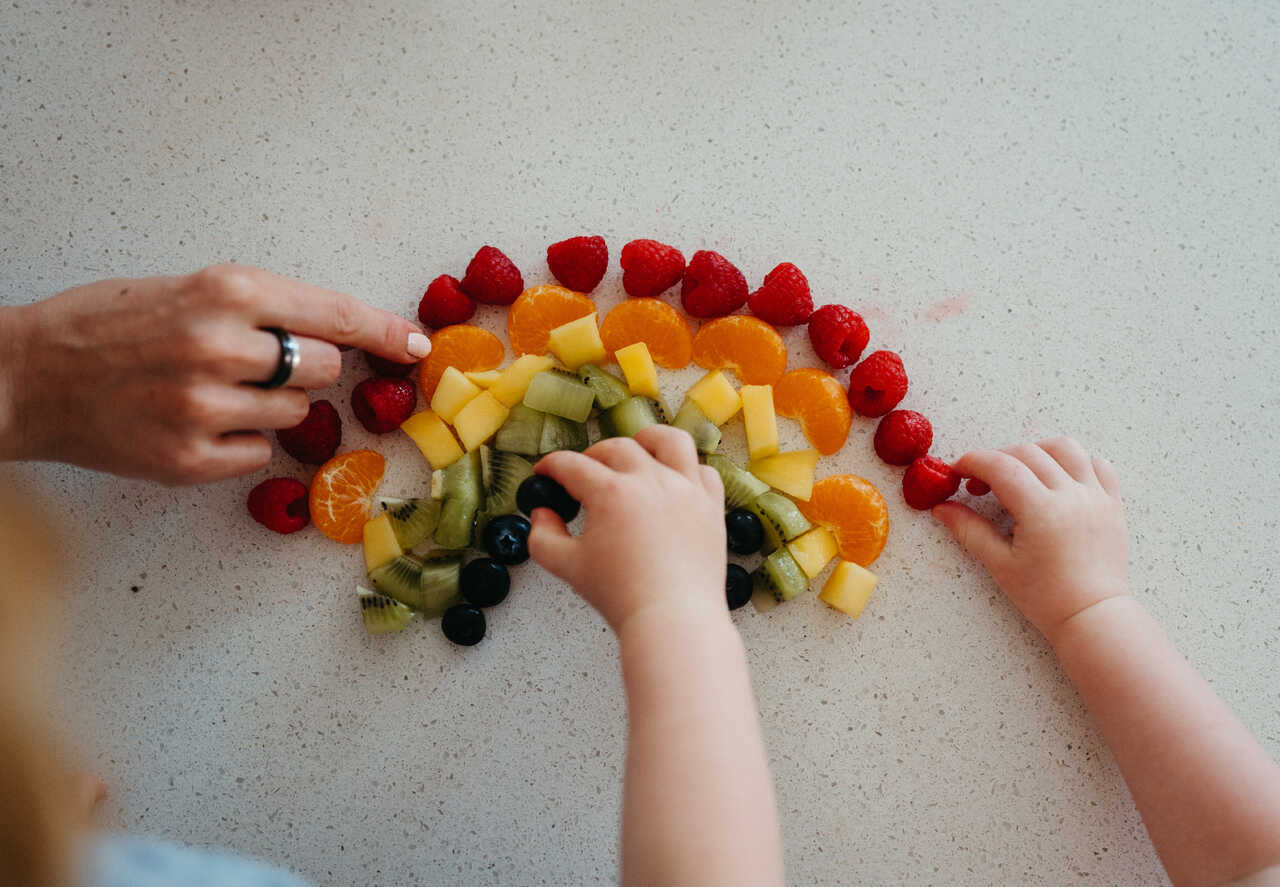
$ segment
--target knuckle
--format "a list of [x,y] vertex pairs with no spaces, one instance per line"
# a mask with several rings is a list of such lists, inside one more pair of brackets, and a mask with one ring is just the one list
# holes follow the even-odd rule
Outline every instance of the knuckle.
[[310,412],[310,402],[306,394],[301,391],[281,391],[281,405],[280,409],[282,421],[289,422],[285,427],[292,427],[302,422]]
[[255,289],[252,279],[245,268],[235,265],[224,264],[212,266],[195,274],[196,284],[203,294],[223,309],[236,310],[247,308],[253,301]]
[[206,389],[199,386],[187,385],[179,388],[173,396],[172,408],[174,417],[185,426],[201,427],[211,424],[216,416],[217,408],[214,399]]
[[316,369],[317,377],[321,384],[317,387],[326,387],[337,382],[342,370],[341,354],[336,347],[327,345],[323,348],[318,350],[316,357],[318,365]]
[[209,469],[209,456],[201,441],[197,439],[187,439],[178,443],[172,450],[168,461],[166,483],[173,486],[197,483],[205,479]]
[[333,328],[337,336],[346,339],[354,337],[361,330],[361,315],[360,306],[354,298],[349,296],[342,296],[337,299],[334,304]]

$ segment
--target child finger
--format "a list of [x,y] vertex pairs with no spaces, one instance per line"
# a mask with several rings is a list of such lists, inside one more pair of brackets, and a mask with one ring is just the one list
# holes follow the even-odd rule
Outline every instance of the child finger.
[[986,569],[994,575],[1001,571],[1011,554],[1010,543],[989,520],[979,515],[966,505],[954,502],[946,502],[934,507],[932,512],[937,519],[944,524],[961,546],[980,561]]
[[724,495],[723,481],[718,471],[708,465],[700,465],[698,471],[699,479],[709,495],[718,502],[723,501]]
[[1007,453],[991,450],[981,450],[967,453],[954,463],[953,468],[964,476],[977,478],[988,484],[999,501],[1016,519],[1033,507],[1045,488],[1028,466]]
[[1070,437],[1059,437],[1039,442],[1038,446],[1050,455],[1072,478],[1081,483],[1092,484],[1096,482],[1097,478],[1089,456],[1082,446]]
[[535,562],[554,575],[572,584],[572,575],[580,557],[580,541],[569,534],[562,519],[549,508],[536,508],[533,513],[528,543],[530,555]]
[[1045,450],[1034,444],[1020,444],[1004,448],[1003,451],[1025,464],[1045,486],[1052,489],[1063,487],[1072,478]]
[[643,429],[636,434],[633,439],[659,462],[692,480],[697,479],[699,465],[696,451],[690,434],[677,428],[661,425],[653,425]]
[[562,485],[570,495],[581,502],[587,502],[614,477],[614,472],[602,462],[583,453],[566,450],[559,450],[544,456],[535,466],[536,472],[550,477]]
[[1110,495],[1117,500],[1122,499],[1119,478],[1114,467],[1107,459],[1097,458],[1092,461],[1093,468],[1102,487]]
[[627,437],[603,439],[589,448],[582,454],[595,460],[618,472],[636,471],[644,467],[649,461],[649,455],[634,439]]

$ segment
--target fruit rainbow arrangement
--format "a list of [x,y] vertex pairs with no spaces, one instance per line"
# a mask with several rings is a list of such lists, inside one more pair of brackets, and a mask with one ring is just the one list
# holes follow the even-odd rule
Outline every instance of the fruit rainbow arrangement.
[[[337,543],[362,543],[368,588],[357,587],[357,601],[369,633],[401,631],[415,618],[440,619],[445,636],[459,645],[475,644],[487,630],[484,609],[504,601],[510,589],[509,567],[528,560],[529,517],[537,507],[550,507],[569,523],[580,507],[556,482],[532,471],[538,458],[557,449],[582,450],[603,437],[629,436],[656,422],[686,430],[704,460],[724,481],[728,552],[761,559],[753,571],[728,563],[725,600],[732,610],[751,600],[761,612],[801,595],[836,560],[817,597],[857,619],[878,581],[868,569],[884,548],[890,526],[886,502],[873,484],[851,473],[816,479],[820,459],[844,447],[855,415],[878,419],[874,450],[889,465],[904,466],[903,497],[912,508],[928,509],[956,493],[962,479],[946,462],[929,455],[933,427],[919,412],[897,409],[909,386],[898,355],[882,349],[862,358],[871,336],[861,316],[840,304],[814,308],[808,280],[791,262],[777,265],[753,293],[739,269],[718,253],[698,250],[687,262],[680,250],[653,240],[633,240],[621,250],[622,285],[628,297],[601,317],[590,295],[608,271],[609,251],[602,237],[575,237],[549,246],[546,263],[558,283],[526,287],[521,272],[503,252],[487,244],[477,252],[460,280],[444,274],[429,283],[417,315],[433,332],[431,353],[417,365],[401,365],[366,354],[372,375],[353,389],[351,410],[369,432],[408,434],[430,466],[430,488],[408,500],[377,497],[386,460],[370,448],[339,453],[342,420],[329,400],[317,400],[301,425],[278,433],[282,448],[303,463],[320,465],[308,487],[291,478],[271,478],[252,489],[247,505],[255,519],[279,533],[296,532],[310,521]],[[805,325],[816,353],[833,371],[852,367],[847,385],[822,368],[787,369],[788,353],[776,327]],[[692,364],[707,371],[672,411],[659,388],[659,367],[676,371]],[[470,323],[478,304],[507,306],[506,327],[513,360],[496,335]],[[742,466],[719,451],[725,425],[741,421],[749,460]],[[780,452],[778,416],[797,421],[810,447]],[[695,334],[682,312],[658,297],[679,283],[683,313],[703,321]],[[970,493],[987,492],[971,479]]]

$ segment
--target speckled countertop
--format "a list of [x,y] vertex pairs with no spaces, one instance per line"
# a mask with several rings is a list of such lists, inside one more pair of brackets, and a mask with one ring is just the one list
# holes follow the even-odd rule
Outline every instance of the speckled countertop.
[[[0,11],[0,301],[15,304],[99,277],[184,271],[229,258],[349,291],[407,313],[430,276],[459,272],[481,242],[499,244],[537,281],[547,243],[580,232],[603,233],[615,249],[636,235],[724,251],[755,281],[782,258],[804,267],[821,301],[843,301],[867,315],[877,345],[901,350],[912,377],[911,403],[933,417],[942,454],[1067,431],[1117,463],[1128,495],[1135,591],[1272,754],[1280,753],[1280,545],[1280,394],[1280,14],[1273,3],[836,3],[461,4],[157,2],[14,3]],[[528,567],[481,647],[461,652],[427,629],[392,639],[366,639],[349,600],[360,557],[312,533],[277,538],[248,521],[241,503],[253,479],[174,491],[51,465],[26,470],[77,530],[66,546],[81,569],[67,611],[62,684],[69,728],[114,790],[104,815],[113,826],[262,855],[323,884],[599,884],[614,878],[624,713],[611,636],[572,592]],[[830,469],[862,472],[887,491],[894,527],[868,614],[854,624],[809,598],[762,616],[740,612],[779,794],[789,869],[794,884],[1160,884],[1164,878],[1110,757],[1044,645],[932,521],[907,511],[862,422]],[[422,479],[408,442],[388,439],[388,490],[411,491]],[[344,406],[360,370],[351,357],[338,392],[351,444],[368,440]],[[282,456],[272,469],[306,477]]]

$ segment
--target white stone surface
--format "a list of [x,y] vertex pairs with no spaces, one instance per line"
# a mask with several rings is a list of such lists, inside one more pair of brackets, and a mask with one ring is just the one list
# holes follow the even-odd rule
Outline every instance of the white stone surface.
[[[820,301],[842,301],[868,316],[875,345],[901,350],[913,381],[908,403],[934,418],[940,454],[1069,431],[1119,466],[1129,502],[1133,589],[1273,755],[1280,753],[1277,446],[1280,442],[1280,14],[1273,3],[693,3],[82,2],[17,2],[0,7],[0,301],[22,303],[98,277],[180,272],[231,259],[343,289],[409,315],[427,279],[460,271],[479,244],[498,244],[537,282],[548,242],[582,232],[604,233],[614,251],[637,235],[724,251],[754,282],[784,258],[805,268]],[[66,610],[63,689],[69,726],[113,790],[105,815],[112,826],[265,856],[325,885],[606,883],[614,879],[625,716],[611,636],[569,590],[526,566],[481,647],[462,652],[428,627],[376,641],[364,637],[351,598],[360,556],[311,532],[278,538],[247,520],[242,500],[256,478],[176,491],[53,465],[28,469],[73,530],[64,551],[80,570]],[[779,795],[790,876],[795,884],[1160,884],[1165,880],[1113,762],[1045,646],[930,518],[910,512],[870,447],[871,422],[858,421],[848,447],[823,469],[864,473],[887,492],[894,526],[869,612],[854,624],[807,598],[763,616],[740,612]],[[423,480],[409,444],[390,435],[388,490],[411,490]],[[368,442],[345,402],[363,367],[349,354],[338,402],[350,445]],[[796,361],[812,361],[806,341],[791,336]],[[272,472],[308,476],[284,455]],[[617,298],[616,261],[601,301]]]

